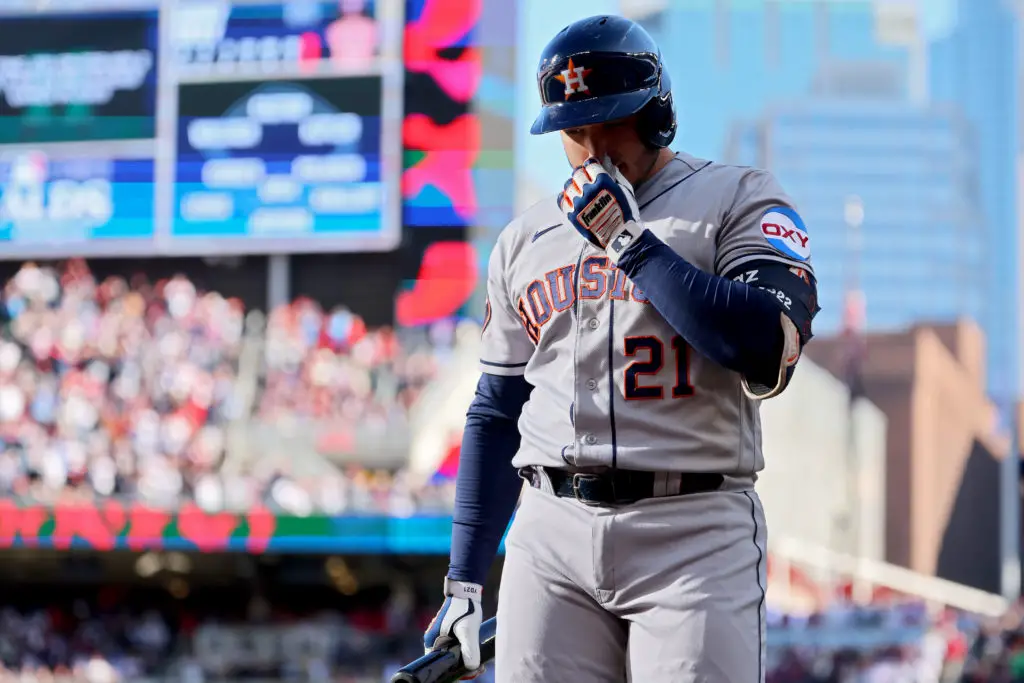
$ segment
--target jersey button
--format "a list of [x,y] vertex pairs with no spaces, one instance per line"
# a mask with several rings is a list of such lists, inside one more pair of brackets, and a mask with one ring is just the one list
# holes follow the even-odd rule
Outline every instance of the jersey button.
[[597,329],[599,325],[599,321],[595,318],[591,318],[588,322],[588,327],[591,329]]
[[591,390],[592,390],[596,389],[597,385],[597,381],[594,379],[588,379],[586,383],[587,388]]
[[587,444],[592,445],[596,443],[597,442],[597,438],[595,435],[591,434],[587,434],[584,439]]

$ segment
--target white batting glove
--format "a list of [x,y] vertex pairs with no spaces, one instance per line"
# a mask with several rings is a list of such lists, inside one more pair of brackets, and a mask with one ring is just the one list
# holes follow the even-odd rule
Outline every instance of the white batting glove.
[[606,157],[603,163],[595,158],[590,158],[574,170],[558,198],[558,205],[568,220],[583,237],[600,249],[605,250],[613,263],[617,263],[620,255],[645,229],[640,220],[639,211],[632,186],[615,165]]
[[482,615],[481,600],[483,587],[479,584],[449,580],[446,576],[444,584],[445,601],[425,633],[424,644],[426,653],[451,645],[454,640],[458,642],[464,665],[473,674],[462,679],[474,678],[484,671],[480,665],[481,655],[479,637]]

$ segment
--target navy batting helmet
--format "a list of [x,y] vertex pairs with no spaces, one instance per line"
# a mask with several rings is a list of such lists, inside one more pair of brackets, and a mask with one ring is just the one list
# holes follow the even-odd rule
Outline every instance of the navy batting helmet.
[[669,78],[664,66],[659,48],[653,39],[641,26],[626,18],[614,16],[595,16],[572,23],[557,34],[544,49],[538,69],[538,82],[543,108],[531,127],[531,134],[539,134],[624,118],[638,113],[641,138],[653,148],[668,147],[676,132],[676,119]]

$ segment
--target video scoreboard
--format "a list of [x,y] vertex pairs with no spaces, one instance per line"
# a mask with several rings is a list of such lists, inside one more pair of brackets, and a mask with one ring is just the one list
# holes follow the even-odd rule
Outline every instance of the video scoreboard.
[[406,0],[49,0],[45,3],[9,0],[0,4],[0,258],[99,256],[388,251],[400,242],[402,217],[403,21]]

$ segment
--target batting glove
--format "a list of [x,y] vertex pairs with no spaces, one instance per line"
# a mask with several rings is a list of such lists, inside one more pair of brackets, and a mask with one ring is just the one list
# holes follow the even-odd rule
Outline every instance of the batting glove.
[[590,158],[574,170],[558,198],[558,205],[568,220],[583,237],[600,249],[605,250],[613,263],[617,263],[620,255],[645,229],[639,219],[639,211],[632,187],[614,164],[606,157],[604,164],[596,158]]
[[425,633],[424,644],[426,652],[450,646],[454,640],[458,642],[464,665],[473,674],[463,677],[463,680],[475,678],[482,673],[479,635],[482,618],[481,600],[482,586],[474,583],[454,581],[446,577],[444,584],[445,601]]

